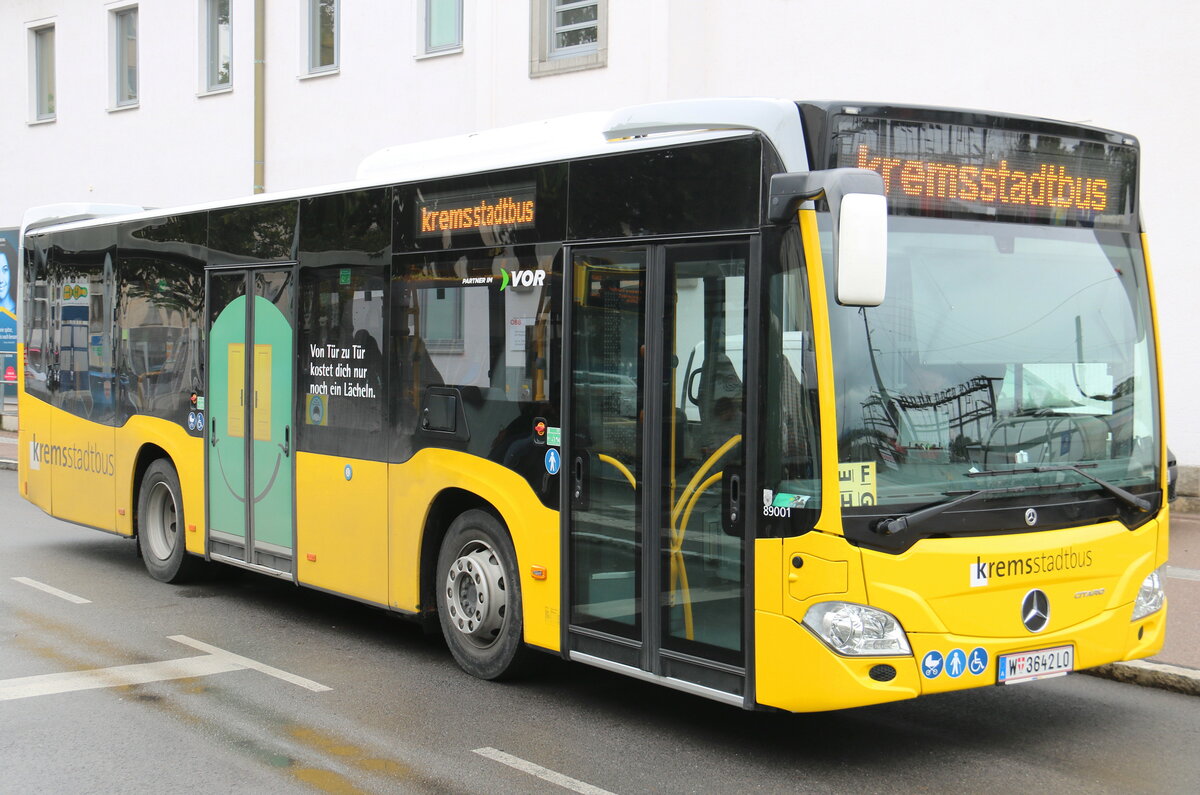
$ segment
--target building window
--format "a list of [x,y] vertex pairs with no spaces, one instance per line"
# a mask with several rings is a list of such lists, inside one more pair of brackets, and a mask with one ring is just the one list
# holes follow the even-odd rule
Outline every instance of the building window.
[[450,288],[440,287],[433,290],[423,290],[418,293],[418,304],[420,311],[420,322],[418,331],[430,353],[447,353],[460,354],[464,352],[465,345],[464,320],[464,291],[459,288]]
[[232,84],[232,51],[231,0],[204,0],[204,11],[206,91],[215,91],[230,88]]
[[598,2],[577,2],[570,0],[555,0],[551,5],[550,36],[551,57],[556,58],[594,52],[598,41]]
[[339,65],[339,28],[338,24],[339,8],[337,0],[308,0],[308,71],[312,73],[336,70]]
[[138,78],[138,8],[134,6],[113,11],[114,45],[114,58],[115,86],[114,106],[119,107],[136,105],[139,99]]
[[531,0],[531,78],[605,66],[607,61],[607,24],[608,0]]
[[424,0],[424,32],[423,53],[431,54],[458,51],[462,50],[463,10],[463,0]]
[[51,25],[33,30],[34,87],[34,118],[39,121],[52,120],[56,117],[55,50],[55,27]]

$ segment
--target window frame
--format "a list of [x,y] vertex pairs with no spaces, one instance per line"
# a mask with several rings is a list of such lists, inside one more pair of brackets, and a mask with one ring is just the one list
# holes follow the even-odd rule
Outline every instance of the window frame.
[[[110,36],[110,89],[112,93],[110,99],[110,110],[123,110],[138,107],[140,103],[139,8],[136,3],[109,8]],[[133,53],[132,64],[128,59],[129,50],[125,45],[130,38],[132,42]],[[132,67],[133,83],[131,88],[123,77],[127,78]],[[132,36],[126,24],[132,19]]]
[[[233,0],[200,0],[201,60],[200,69],[201,77],[200,81],[201,93],[208,94],[232,91],[233,84]],[[225,82],[217,82],[215,77],[219,76],[222,38],[217,18],[220,3],[226,4],[227,24],[227,47],[225,67],[227,73]]]
[[[29,40],[29,119],[32,124],[52,122],[57,119],[56,80],[56,21],[40,20],[27,25]],[[44,60],[45,35],[50,34],[49,66],[48,81]]]
[[[540,77],[607,66],[608,43],[607,39],[609,0],[565,0],[571,5],[565,10],[558,5],[558,0],[531,0],[530,18],[531,22],[530,78]],[[555,46],[555,39],[559,29],[556,23],[556,14],[561,11],[583,8],[593,4],[597,10],[595,25],[597,37],[595,42],[563,48]],[[591,26],[578,25],[567,27],[574,29]]]
[[[340,35],[341,25],[340,21],[341,3],[337,0],[302,0],[305,19],[303,29],[304,43],[302,48],[303,56],[304,75],[315,76],[337,73],[340,69]],[[321,45],[320,41],[322,28],[319,18],[321,8],[324,3],[331,4],[333,9],[332,20],[332,63],[320,64]]]

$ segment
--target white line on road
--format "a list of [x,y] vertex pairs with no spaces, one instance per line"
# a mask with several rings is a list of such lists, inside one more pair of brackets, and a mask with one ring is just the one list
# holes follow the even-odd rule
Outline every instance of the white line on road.
[[1168,566],[1166,572],[1166,577],[1174,579],[1181,579],[1195,581],[1200,581],[1200,570],[1191,569],[1172,566]]
[[169,638],[176,641],[209,653],[200,656],[173,660],[82,671],[40,675],[0,680],[0,701],[86,690],[142,684],[153,682],[196,677],[242,670],[254,670],[316,692],[328,691],[332,688],[178,634]]
[[324,692],[333,689],[316,682],[281,670],[256,661],[182,635],[169,636],[170,639],[235,663],[240,667],[255,670],[289,683],[297,685],[315,692]]
[[90,670],[31,676],[0,681],[0,701],[84,690],[143,684],[152,682],[208,675],[238,670],[243,668],[229,660],[210,655],[191,658]]
[[13,580],[76,604],[89,604],[91,601],[32,579],[25,577],[12,577]]
[[570,790],[587,795],[614,795],[611,792],[564,775],[536,764],[490,747],[474,749],[475,753],[506,765],[515,769]]

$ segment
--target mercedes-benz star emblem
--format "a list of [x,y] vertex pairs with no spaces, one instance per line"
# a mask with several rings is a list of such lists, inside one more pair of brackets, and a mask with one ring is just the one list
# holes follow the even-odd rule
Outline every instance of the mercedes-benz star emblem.
[[1041,589],[1033,589],[1026,594],[1022,602],[1021,617],[1024,625],[1032,634],[1042,631],[1048,623],[1050,610],[1047,596]]
[[1025,521],[1027,525],[1031,527],[1036,525],[1038,518],[1036,510],[1030,507],[1025,513]]

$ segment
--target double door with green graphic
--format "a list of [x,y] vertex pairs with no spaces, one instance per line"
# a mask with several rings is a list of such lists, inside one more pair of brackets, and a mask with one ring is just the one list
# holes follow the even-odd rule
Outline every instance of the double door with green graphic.
[[294,374],[294,319],[295,276],[293,268],[209,270],[207,282],[208,331],[206,411],[206,490],[208,543],[212,557],[290,575],[294,570],[294,496],[292,418]]

